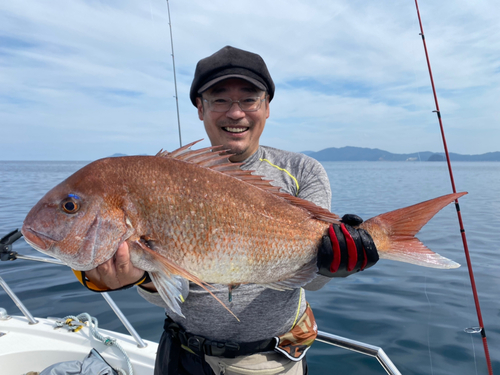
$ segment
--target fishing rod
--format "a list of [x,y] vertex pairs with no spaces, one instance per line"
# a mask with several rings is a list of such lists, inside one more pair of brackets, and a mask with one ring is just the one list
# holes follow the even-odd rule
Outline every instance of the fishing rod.
[[[455,203],[460,229],[463,245],[467,263],[468,269],[478,320],[480,331],[482,338],[485,355],[489,373],[489,375],[493,375],[492,367],[481,311],[470,256],[466,237],[458,200],[456,198]],[[415,0],[416,9],[424,48],[431,84],[436,108],[433,112],[436,112],[439,123],[450,177],[453,193],[457,193],[456,189],[446,140],[440,111],[432,72],[421,19],[418,4],[418,0]]]
[[181,130],[180,120],[179,109],[178,97],[177,86],[176,78],[175,61],[174,51],[173,38],[172,31],[171,18],[169,6],[169,2],[170,1],[166,0],[168,15],[170,35],[171,47],[171,52],[173,67],[174,84],[175,92],[176,108],[177,112],[178,130],[180,147],[182,147]]

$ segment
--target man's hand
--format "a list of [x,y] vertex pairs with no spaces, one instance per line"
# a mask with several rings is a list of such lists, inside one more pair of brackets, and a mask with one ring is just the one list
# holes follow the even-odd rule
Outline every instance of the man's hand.
[[318,251],[318,256],[317,263],[320,274],[329,277],[345,277],[357,272],[373,266],[379,259],[377,250],[372,238],[364,229],[352,228],[364,222],[361,218],[355,215],[348,214],[343,216],[341,225],[335,224],[330,225],[327,235],[323,236],[321,245]]
[[[144,271],[134,266],[131,262],[129,248],[127,243],[123,242],[119,247],[113,258],[100,265],[94,269],[85,272],[85,276],[98,287],[102,289],[116,290],[136,283],[144,276]],[[152,282],[145,284],[141,284],[141,287],[150,291],[156,291],[154,284]]]

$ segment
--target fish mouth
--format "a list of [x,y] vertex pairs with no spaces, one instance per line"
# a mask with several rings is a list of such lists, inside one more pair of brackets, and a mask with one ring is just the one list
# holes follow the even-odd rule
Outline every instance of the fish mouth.
[[249,127],[235,126],[228,126],[226,127],[222,127],[222,131],[223,130],[226,132],[234,134],[238,134],[243,133],[249,130]]
[[21,231],[26,241],[31,246],[37,250],[46,253],[50,251],[56,241],[55,239],[43,233],[38,232],[31,228],[22,228]]

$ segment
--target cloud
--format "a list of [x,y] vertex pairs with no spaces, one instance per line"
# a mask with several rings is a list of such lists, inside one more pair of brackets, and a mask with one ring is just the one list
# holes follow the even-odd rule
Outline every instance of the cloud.
[[[198,60],[229,44],[262,54],[278,87],[262,143],[295,151],[351,146],[379,148],[394,152],[441,151],[442,147],[422,44],[414,3],[391,0],[374,2],[341,0],[337,1],[206,1],[170,1],[183,143],[206,137],[188,95],[195,66]],[[91,160],[118,152],[153,154],[161,148],[172,149],[179,146],[168,16],[165,1],[27,1],[0,3],[0,110],[2,137],[9,140],[0,150],[0,160],[52,159]],[[447,0],[419,5],[446,132],[450,133],[450,151],[464,153],[497,152],[500,133],[498,127],[499,47],[500,41],[496,18],[500,6],[492,0],[474,2]]]

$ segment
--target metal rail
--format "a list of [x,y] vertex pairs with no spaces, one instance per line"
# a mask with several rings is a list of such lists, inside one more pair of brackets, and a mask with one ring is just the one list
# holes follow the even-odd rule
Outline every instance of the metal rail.
[[28,310],[13,291],[12,291],[8,285],[0,275],[0,284],[13,301],[18,307],[24,315],[28,320],[30,325],[31,324],[37,324],[38,322],[31,314]]
[[127,330],[137,343],[139,348],[144,348],[148,346],[142,339],[135,329],[122,312],[111,297],[105,292],[101,294],[106,301],[120,320]]
[[339,336],[320,331],[318,331],[318,335],[316,341],[339,347],[366,355],[371,356],[376,358],[388,374],[393,375],[402,375],[383,350],[382,348],[346,338]]
[[[136,342],[139,348],[144,348],[148,346],[143,340],[111,297],[106,293],[101,293],[101,294],[119,319]],[[30,324],[36,324],[38,322],[11,289],[0,275],[0,284],[6,292],[28,320]],[[62,265],[66,265],[59,260],[50,258],[43,257],[27,256],[15,253],[15,259],[21,259]]]
[[48,263],[61,265],[65,265],[63,262],[57,259],[41,257],[29,256],[21,255],[16,253],[16,258],[19,259],[35,261]]

